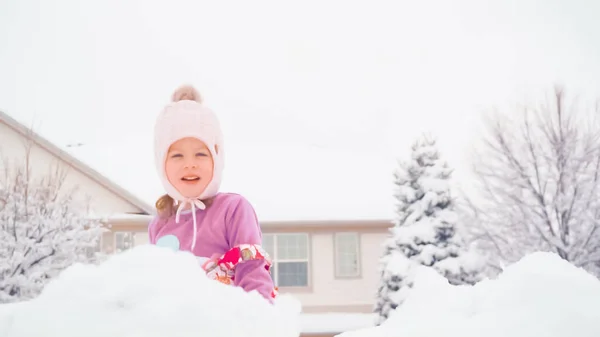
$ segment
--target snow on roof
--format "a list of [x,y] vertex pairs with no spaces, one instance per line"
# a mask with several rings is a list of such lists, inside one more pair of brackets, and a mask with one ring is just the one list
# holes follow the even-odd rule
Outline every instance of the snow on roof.
[[[356,152],[286,144],[257,146],[248,144],[230,143],[225,149],[225,169],[221,191],[242,194],[254,205],[261,221],[310,220],[358,220],[391,219],[393,210],[392,187],[392,174],[394,159],[371,153]],[[67,149],[71,154],[100,172],[148,203],[153,204],[164,192],[157,175],[150,146],[138,138],[132,138],[117,144],[88,145]]]

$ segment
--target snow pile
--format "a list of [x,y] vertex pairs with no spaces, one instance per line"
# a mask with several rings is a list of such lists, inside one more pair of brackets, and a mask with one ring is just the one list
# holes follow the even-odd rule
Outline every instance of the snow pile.
[[556,337],[572,336],[583,337],[600,337],[600,281],[583,270],[572,265],[554,254],[537,252],[529,255],[509,267],[496,279],[482,281],[475,285],[452,286],[431,268],[421,267],[416,271],[413,288],[402,306],[392,313],[387,321],[381,326],[343,333],[337,336],[350,337],[415,337],[419,336],[474,337],[529,337],[533,336]]
[[246,293],[240,288],[225,285],[206,278],[195,257],[185,252],[176,252],[149,245],[139,246],[120,254],[112,256],[99,266],[78,264],[70,267],[46,287],[40,296],[33,300],[15,305],[0,305],[0,336],[5,337],[170,337],[203,336],[252,337],[294,337],[299,335],[299,303],[282,296],[273,307],[257,293]]
[[326,313],[305,313],[300,316],[301,325],[303,334],[336,334],[341,332],[362,329],[373,326],[376,318],[376,315],[372,313],[344,313],[328,312]]

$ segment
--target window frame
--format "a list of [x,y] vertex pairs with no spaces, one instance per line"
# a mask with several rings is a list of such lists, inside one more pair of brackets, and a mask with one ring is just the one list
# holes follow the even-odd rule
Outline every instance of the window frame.
[[[135,238],[136,232],[132,231],[114,231],[113,234],[113,252],[116,253],[123,252],[134,247],[135,247]],[[120,234],[129,235],[131,239],[131,244],[129,248],[125,249],[119,250],[118,245],[117,235],[119,235]]]
[[[309,232],[270,232],[268,233],[263,233],[263,244],[264,242],[264,238],[268,236],[272,238],[273,246],[273,251],[266,251],[271,257],[275,273],[271,273],[274,284],[281,290],[282,289],[287,291],[302,290],[307,290],[311,288],[312,284],[312,265],[311,261],[312,259],[311,246],[312,238]],[[306,262],[307,268],[306,285],[296,286],[282,286],[278,285],[279,281],[279,278],[277,273],[279,269],[278,266],[279,263],[285,263],[287,262]],[[307,254],[305,259],[279,259],[277,249],[278,237],[289,235],[300,236],[306,237],[306,250]]]
[[[361,244],[361,233],[353,231],[345,231],[343,232],[335,232],[333,236],[333,240],[334,274],[334,279],[359,279],[362,277]],[[351,235],[355,237],[355,242],[356,264],[356,269],[355,273],[349,274],[342,273],[339,269],[341,265],[340,260],[341,256],[340,251],[341,246],[339,241],[341,237]]]

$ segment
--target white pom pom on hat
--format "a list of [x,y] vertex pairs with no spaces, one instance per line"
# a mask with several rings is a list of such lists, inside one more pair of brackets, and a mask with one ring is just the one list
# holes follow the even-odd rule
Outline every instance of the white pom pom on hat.
[[181,195],[173,185],[169,183],[165,170],[165,158],[171,145],[178,140],[187,137],[195,137],[204,142],[212,154],[214,165],[213,178],[201,195],[194,198],[194,202],[201,208],[206,207],[198,200],[205,200],[212,197],[218,193],[220,187],[224,162],[223,153],[224,149],[223,136],[219,120],[214,112],[202,104],[202,98],[198,91],[191,85],[183,85],[175,90],[171,98],[172,102],[165,106],[156,119],[154,135],[155,164],[161,181],[168,195],[178,201],[191,201]]

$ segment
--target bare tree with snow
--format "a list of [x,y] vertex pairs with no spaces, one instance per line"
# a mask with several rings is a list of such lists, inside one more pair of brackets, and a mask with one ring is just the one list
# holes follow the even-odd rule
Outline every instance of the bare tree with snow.
[[563,89],[556,88],[549,100],[538,106],[527,106],[518,111],[517,118],[503,117],[496,115],[491,119],[489,136],[485,140],[474,165],[478,195],[469,199],[466,215],[471,216],[470,228],[473,240],[482,251],[488,253],[493,273],[499,272],[505,264],[514,262],[529,253],[536,251],[550,251],[578,266],[600,276],[600,163],[600,125],[597,121],[600,111],[597,105],[594,109],[583,109],[573,102],[568,104]]
[[97,243],[104,229],[98,221],[87,219],[85,214],[86,205],[74,197],[75,189],[68,190],[64,188],[65,172],[58,166],[52,168],[47,174],[33,178],[31,173],[30,154],[32,148],[28,147],[21,165],[0,157],[0,303],[15,302],[34,298],[39,294],[45,285],[64,269],[76,262],[94,262],[99,257],[96,252]]
[[459,231],[458,218],[454,208],[454,199],[451,192],[450,179],[452,171],[441,158],[434,139],[425,136],[413,143],[411,160],[401,163],[395,175],[396,195],[396,216],[391,234],[384,243],[384,252],[380,262],[380,282],[375,310],[379,317],[377,323],[380,324],[389,317],[390,312],[401,304],[412,285],[411,263],[431,267],[447,279],[450,283],[455,285],[476,283],[481,277],[478,261],[467,247]]

